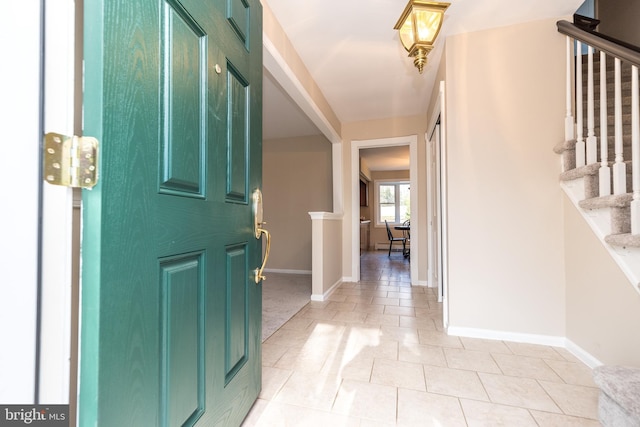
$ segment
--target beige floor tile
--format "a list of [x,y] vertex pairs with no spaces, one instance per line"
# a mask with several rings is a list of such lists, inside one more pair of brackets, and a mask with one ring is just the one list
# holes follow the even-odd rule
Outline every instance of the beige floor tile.
[[421,318],[442,319],[443,314],[441,309],[422,308],[416,307],[415,308],[415,313],[416,317]]
[[284,403],[294,405],[323,410],[330,410],[340,386],[341,381],[334,377],[330,377],[316,373],[295,371],[281,388],[273,399],[274,402]]
[[495,404],[464,399],[461,399],[461,404],[469,427],[491,427],[498,426],[537,427],[536,422],[527,409]]
[[307,426],[337,427],[344,426],[365,427],[448,426],[465,425],[465,416],[469,426],[490,425],[524,426],[537,424],[541,426],[596,426],[597,390],[593,385],[591,370],[565,349],[545,346],[450,336],[443,332],[442,304],[437,302],[436,288],[412,287],[408,281],[409,263],[387,258],[384,252],[375,262],[384,267],[371,275],[375,279],[358,283],[343,283],[325,302],[311,302],[263,343],[263,389],[242,427]]
[[383,314],[385,305],[375,305],[359,303],[360,304],[357,304],[354,310],[355,311],[368,313]]
[[299,426],[312,427],[357,427],[361,424],[359,419],[319,410],[275,402],[271,402],[265,407],[261,409],[260,417],[256,420],[251,420],[249,417],[242,426],[245,427],[295,427]]
[[459,338],[455,336],[450,336],[443,332],[435,330],[427,330],[419,329],[419,333],[420,343],[426,345],[431,345],[452,348],[463,348],[462,344]]
[[537,381],[529,378],[523,378],[511,377],[479,372],[479,376],[488,394],[491,401],[495,403],[550,412],[561,413],[560,409],[549,396]]
[[461,398],[465,398],[477,400],[488,401],[489,399],[479,378],[476,372],[424,365],[424,370],[427,388],[427,392],[448,395]]
[[384,297],[386,298],[378,297],[374,297],[372,300],[371,304],[381,305],[392,306],[399,306],[399,299],[397,298],[390,298]]
[[415,314],[415,309],[412,307],[406,307],[392,306],[386,305],[388,306],[385,306],[384,314],[398,315],[407,316],[414,316]]
[[465,349],[472,350],[483,351],[492,353],[509,354],[513,354],[511,351],[503,341],[495,340],[473,338],[463,337],[459,337]]
[[524,343],[504,342],[514,354],[525,356],[534,357],[553,360],[566,360],[555,348],[548,346]]
[[419,342],[418,330],[415,328],[410,328],[384,325],[380,327],[380,340],[389,340],[396,341],[402,344],[418,344]]
[[568,384],[596,387],[596,386],[593,380],[593,374],[592,370],[581,362],[575,362],[551,360],[545,360],[546,363]]
[[387,293],[387,297],[389,298],[406,299],[412,299],[416,296],[412,293],[410,288],[408,288],[408,290],[403,291],[400,287],[398,291],[391,291]]
[[274,366],[277,361],[285,354],[289,347],[286,346],[264,343],[262,345],[262,366]]
[[398,389],[398,410],[397,425],[404,427],[449,427],[466,426],[464,416],[458,399],[452,397],[405,389]]
[[269,400],[273,398],[291,375],[293,371],[286,369],[275,368],[267,366],[263,366],[262,371],[262,387],[259,398]]
[[595,420],[564,415],[531,410],[531,413],[540,427],[599,427],[601,426],[600,422]]
[[352,311],[340,311],[334,316],[332,320],[335,321],[347,323],[364,323],[367,316],[367,313]]
[[598,419],[598,396],[599,390],[596,388],[572,385],[568,384],[559,384],[546,381],[540,381],[541,385],[552,398],[565,414],[580,417],[594,419]]
[[320,372],[327,359],[329,353],[326,351],[320,351],[316,348],[302,347],[304,348],[289,348],[274,365],[274,367],[293,370],[301,372]]
[[305,309],[301,310],[297,316],[319,320],[330,320],[337,312],[336,310],[332,310],[317,308],[306,307]]
[[423,365],[419,364],[394,360],[378,359],[374,359],[373,369],[370,382],[378,384],[404,388],[421,391],[426,391],[423,369]]
[[352,302],[338,302],[332,301],[326,306],[325,310],[347,311],[353,311],[355,307],[356,304]]
[[444,327],[442,318],[436,319],[434,318],[433,320],[436,330],[440,331],[444,331]]
[[375,421],[391,423],[395,422],[396,416],[396,411],[397,389],[394,387],[352,380],[344,379],[341,385],[334,403],[332,411],[341,414]]
[[510,376],[530,378],[555,382],[562,382],[562,379],[549,366],[544,360],[537,358],[516,355],[504,354],[493,354],[493,358],[501,369],[504,375]]
[[328,376],[338,377],[344,379],[351,379],[366,382],[370,382],[374,361],[373,357],[368,357],[358,354],[351,358],[346,357],[342,351],[329,355],[322,368],[321,373]]
[[386,423],[378,421],[363,419],[362,419],[360,423],[360,427],[397,427],[397,426],[395,422],[391,423]]
[[433,319],[419,319],[415,317],[407,316],[400,316],[400,327],[407,327],[425,330],[436,330],[435,325]]
[[263,344],[272,344],[287,347],[300,347],[307,341],[313,330],[306,328],[302,330],[298,329],[280,328],[269,337]]
[[480,372],[501,374],[501,370],[495,362],[490,353],[478,351],[453,348],[444,348],[444,351],[448,367],[456,369],[470,370]]
[[368,313],[365,322],[366,324],[377,325],[382,325],[399,326],[399,316],[397,315],[382,314],[374,313]]
[[335,292],[333,293],[327,297],[327,301],[334,302],[345,302],[348,297],[349,296],[338,294],[336,294]]
[[370,304],[371,301],[373,297],[371,296],[365,296],[357,295],[359,296],[352,295],[350,296],[345,296],[345,302],[350,302],[358,304]]
[[[428,301],[419,299],[418,300],[414,299],[400,299],[399,304],[400,306],[405,307],[410,307],[419,308],[424,310],[428,310],[430,309]],[[430,317],[428,316],[421,316],[424,317]]]
[[359,355],[366,358],[381,358],[391,360],[398,360],[398,342],[392,341],[381,341],[375,345],[366,346],[362,346],[359,351]]
[[254,403],[246,417],[241,425],[243,427],[253,427],[257,426],[262,416],[270,403],[269,401],[261,399],[257,399]]
[[283,329],[290,329],[302,331],[306,330],[310,326],[316,321],[313,319],[301,317],[295,317],[295,316],[280,327]]
[[446,360],[444,356],[443,349],[439,347],[417,344],[400,344],[399,349],[398,360],[403,361],[428,365],[447,367]]

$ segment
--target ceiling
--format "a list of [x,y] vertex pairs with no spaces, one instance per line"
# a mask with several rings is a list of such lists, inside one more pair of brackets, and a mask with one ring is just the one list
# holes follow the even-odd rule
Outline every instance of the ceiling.
[[[406,5],[407,0],[261,0],[270,8],[341,123],[426,114],[446,36],[535,20],[572,15],[584,0],[451,0],[440,34],[423,73],[419,74],[401,44],[393,27]],[[321,133],[271,76],[265,71],[263,94],[263,139],[316,135]]]

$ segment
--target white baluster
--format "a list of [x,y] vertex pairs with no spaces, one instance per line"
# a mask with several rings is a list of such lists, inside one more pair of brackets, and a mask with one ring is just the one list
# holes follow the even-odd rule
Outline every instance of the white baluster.
[[569,141],[573,140],[575,134],[574,129],[575,125],[572,113],[572,60],[573,56],[572,47],[573,43],[571,38],[567,35],[566,40],[566,49],[567,53],[566,58],[566,107],[565,130],[565,141]]
[[600,131],[601,153],[601,166],[599,170],[599,196],[607,196],[611,194],[611,171],[608,162],[608,125],[607,96],[607,92],[606,57],[606,53],[601,51],[600,54]]
[[634,65],[632,68],[632,141],[632,175],[633,197],[631,204],[631,230],[632,234],[640,234],[640,119],[638,75],[638,67]]
[[582,49],[582,43],[579,41],[576,42],[576,108],[577,120],[577,136],[575,148],[576,150],[576,167],[585,166],[586,162],[585,149],[585,142],[583,138],[583,105],[582,70],[582,57],[581,53]]
[[615,162],[613,168],[613,186],[614,194],[626,194],[626,166],[624,162],[623,151],[623,143],[622,108],[621,81],[621,62],[619,58],[615,58]]
[[588,55],[588,62],[587,66],[588,70],[587,83],[587,125],[586,154],[586,164],[592,164],[597,162],[597,140],[594,129],[595,126],[594,121],[594,96],[593,73],[593,47],[587,45]]

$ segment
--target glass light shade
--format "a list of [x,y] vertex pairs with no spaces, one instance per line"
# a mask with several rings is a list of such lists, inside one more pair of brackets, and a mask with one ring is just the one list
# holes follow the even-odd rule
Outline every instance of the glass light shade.
[[420,0],[410,0],[394,28],[399,31],[400,38],[404,47],[409,53],[410,57],[420,56],[420,66],[416,65],[422,73],[423,66],[426,62],[426,55],[432,48],[441,27],[444,13],[450,4],[448,3],[433,2]]

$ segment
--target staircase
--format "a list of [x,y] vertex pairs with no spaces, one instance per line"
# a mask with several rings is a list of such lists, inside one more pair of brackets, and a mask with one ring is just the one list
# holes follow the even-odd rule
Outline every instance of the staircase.
[[[640,218],[631,218],[639,215],[640,188],[636,188],[637,199],[634,203],[634,190],[633,161],[640,163],[640,131],[636,122],[634,131],[633,102],[637,105],[639,96],[632,96],[633,89],[639,94],[638,85],[632,85],[633,65],[637,66],[638,62],[620,61],[620,77],[616,77],[615,64],[617,55],[606,53],[605,58],[606,64],[601,67],[601,51],[608,52],[605,46],[595,44],[592,34],[575,28],[568,32],[563,31],[559,22],[559,31],[567,36],[568,64],[567,79],[568,83],[566,140],[556,145],[554,151],[562,157],[561,186],[580,210],[587,221],[639,293],[640,291]],[[574,39],[581,40],[597,47],[598,51],[589,55],[574,56],[572,49]],[[575,58],[575,103],[572,92],[574,74],[569,70]],[[572,116],[572,103],[576,104],[576,120]],[[640,170],[636,179],[636,187],[640,187]],[[601,106],[601,99],[607,103]]]

